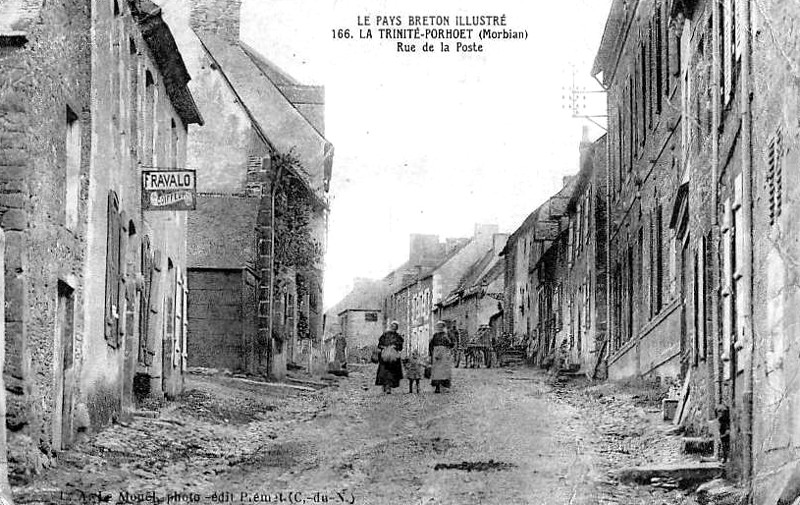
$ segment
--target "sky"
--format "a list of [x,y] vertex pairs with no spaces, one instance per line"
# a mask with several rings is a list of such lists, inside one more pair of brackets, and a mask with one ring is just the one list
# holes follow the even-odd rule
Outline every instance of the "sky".
[[[325,136],[335,146],[324,295],[326,308],[340,300],[350,289],[355,277],[381,278],[407,259],[410,233],[425,233],[448,237],[471,237],[475,223],[497,224],[503,232],[513,232],[532,211],[560,188],[564,176],[577,172],[578,146],[585,124],[592,140],[604,132],[585,119],[574,118],[564,95],[573,84],[588,90],[601,90],[590,72],[610,6],[610,0],[560,0],[552,3],[515,0],[279,0],[243,0],[241,38],[302,83],[325,85]],[[527,40],[486,40],[483,53],[433,52],[400,53],[393,42],[377,38],[376,16],[401,16],[407,29],[409,16],[448,15],[453,25],[457,15],[499,15],[506,14],[507,28],[528,33]],[[374,39],[359,39],[358,17],[370,16]],[[601,94],[589,94],[587,114],[605,114]],[[353,39],[333,38],[339,28],[350,29]]]

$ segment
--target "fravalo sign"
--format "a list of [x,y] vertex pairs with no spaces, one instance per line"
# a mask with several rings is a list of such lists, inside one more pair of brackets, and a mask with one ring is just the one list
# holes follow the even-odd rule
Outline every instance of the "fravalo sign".
[[196,170],[144,170],[142,174],[142,210],[157,211],[196,210]]

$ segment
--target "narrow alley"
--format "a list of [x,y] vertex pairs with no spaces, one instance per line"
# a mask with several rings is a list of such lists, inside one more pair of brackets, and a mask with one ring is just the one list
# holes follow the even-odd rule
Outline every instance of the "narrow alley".
[[375,366],[368,365],[323,387],[310,380],[303,386],[276,385],[221,375],[191,374],[184,395],[160,412],[139,411],[130,422],[121,422],[75,445],[35,485],[15,488],[15,503],[246,503],[465,504],[683,504],[696,503],[673,486],[629,486],[617,483],[608,470],[629,465],[680,458],[677,438],[663,435],[670,426],[659,420],[660,409],[649,403],[645,392],[607,384],[591,385],[578,379],[558,382],[542,372],[528,368],[456,369],[453,390],[437,396],[428,386],[419,394],[408,394],[403,387],[386,396],[373,386]]

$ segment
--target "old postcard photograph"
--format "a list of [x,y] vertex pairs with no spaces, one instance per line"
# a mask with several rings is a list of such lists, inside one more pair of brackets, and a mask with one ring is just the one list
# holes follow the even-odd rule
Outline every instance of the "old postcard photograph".
[[800,204],[800,45],[800,3],[781,0],[118,0],[0,0],[0,445],[0,504],[92,504],[603,505],[800,505],[800,310]]

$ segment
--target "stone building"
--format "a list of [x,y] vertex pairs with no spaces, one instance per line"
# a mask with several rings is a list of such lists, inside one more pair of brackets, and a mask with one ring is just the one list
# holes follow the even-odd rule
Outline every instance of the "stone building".
[[[469,240],[457,239],[449,239],[442,243],[427,239],[425,250],[439,250],[437,255],[427,255],[421,260],[418,236],[412,236],[410,261],[387,277],[396,277],[399,271],[404,272],[399,283],[389,279],[389,285],[399,286],[390,289],[384,304],[384,311],[386,323],[396,319],[400,324],[400,332],[405,336],[407,352],[418,351],[426,354],[429,340],[433,332],[435,322],[434,311],[447,295],[455,289],[467,270],[493,247],[494,239],[498,229],[496,225],[483,225],[477,224],[473,236]],[[409,269],[408,265],[417,263],[413,269]]]
[[432,306],[441,303],[449,293],[455,289],[466,271],[474,263],[495,247],[497,243],[506,239],[498,234],[498,225],[480,224],[475,224],[473,235],[470,240],[457,249],[453,250],[442,262],[432,269]]
[[[5,232],[5,348],[6,425],[8,429],[10,475],[12,484],[22,483],[52,450],[61,449],[63,435],[71,430],[69,415],[66,426],[51,422],[55,410],[71,412],[77,387],[75,357],[80,355],[80,337],[83,333],[83,286],[87,225],[87,194],[92,131],[90,9],[88,0],[44,7],[37,2],[27,2],[24,9],[11,13],[0,22],[0,128],[3,132],[0,147],[2,202],[0,224]],[[58,21],[62,16],[71,21],[75,29],[67,31]],[[61,394],[68,402],[56,398],[57,381],[62,381]],[[59,319],[65,331],[56,333]],[[23,464],[28,457],[34,465]],[[67,341],[61,344],[64,332]]]
[[120,0],[96,4],[82,1],[56,3],[20,2],[0,24],[0,58],[3,67],[0,103],[0,121],[5,132],[0,147],[3,169],[2,225],[6,233],[6,380],[11,474],[15,482],[23,482],[48,454],[68,446],[76,432],[102,426],[133,406],[135,379],[142,394],[175,395],[182,387],[185,260],[185,214],[178,212],[142,212],[141,169],[150,167],[169,168],[184,167],[188,124],[203,122],[185,85],[190,77],[158,7],[146,0]]
[[339,315],[346,310],[367,310],[381,312],[379,323],[383,325],[384,319],[382,312],[383,302],[386,295],[387,286],[384,279],[355,278],[353,282],[353,288],[342,299],[326,310],[324,318],[323,333],[325,340],[329,339],[343,332]]
[[689,357],[682,330],[688,316],[680,273],[688,261],[677,261],[684,247],[670,229],[670,205],[677,195],[686,163],[682,155],[681,119],[682,89],[681,28],[671,21],[671,2],[651,0],[633,3],[622,0],[614,0],[593,70],[607,90],[608,110],[608,159],[609,257],[610,305],[613,309],[609,317],[608,376],[614,379],[636,376],[655,376],[667,381],[679,380],[685,372]]
[[[193,78],[191,86],[200,110],[209,121],[205,128],[192,131],[188,151],[188,166],[197,170],[199,198],[198,207],[189,224],[189,348],[204,356],[202,364],[237,368],[281,378],[290,362],[310,369],[325,365],[322,348],[322,293],[323,257],[327,234],[328,190],[334,149],[324,137],[323,88],[301,85],[239,39],[240,1],[194,0],[188,1],[166,0],[162,4]],[[210,317],[202,308],[223,299],[219,318]],[[228,350],[212,357],[208,351],[220,343]],[[232,217],[237,230],[229,230],[227,216]]]
[[[411,234],[409,242],[409,260],[388,274],[382,281],[385,294],[382,307],[384,327],[393,321],[399,322],[399,332],[408,340],[412,335],[412,326],[415,334],[426,331],[422,327],[433,329],[429,314],[433,306],[433,279],[430,275],[433,269],[470,241],[464,238],[448,238],[442,243],[437,235]],[[415,295],[422,299],[413,307]],[[413,311],[417,316],[412,316]]]
[[605,373],[604,349],[606,342],[606,319],[607,315],[606,294],[606,199],[606,149],[605,136],[591,144],[585,136],[581,143],[579,171],[574,181],[573,189],[566,211],[567,218],[564,241],[556,246],[560,249],[553,259],[563,264],[555,267],[555,277],[563,293],[561,310],[568,320],[565,351],[566,366],[594,377]]
[[487,328],[490,323],[490,319],[502,309],[502,301],[505,293],[504,280],[504,259],[499,255],[505,246],[509,234],[494,234],[492,248],[470,266],[459,281],[457,287],[448,294],[434,309],[434,319],[446,321],[449,327],[454,328],[469,341],[476,338],[480,329]]
[[[715,437],[718,455],[727,457],[726,475],[751,487],[754,504],[792,503],[798,496],[798,389],[793,380],[797,366],[797,344],[792,337],[796,321],[787,309],[796,299],[793,224],[795,218],[793,172],[782,170],[796,160],[797,70],[789,63],[797,55],[789,34],[800,16],[797,6],[783,2],[699,1],[687,2],[647,2],[626,11],[625,2],[614,2],[595,68],[609,88],[610,255],[612,270],[611,342],[641,325],[641,312],[625,293],[635,290],[646,294],[641,303],[657,314],[639,330],[639,340],[649,342],[635,354],[634,366],[616,366],[622,373],[614,373],[615,364],[632,361],[613,353],[608,357],[610,376],[653,373],[682,378],[686,395],[681,423],[689,434]],[[648,219],[647,204],[634,204],[626,211],[655,222],[626,247],[619,225],[617,199],[624,201],[630,160],[635,174],[654,173],[659,182],[652,187],[654,220]],[[645,65],[627,81],[618,77],[626,46],[622,33],[649,35],[628,51],[638,59],[629,68],[636,69],[644,56]],[[672,340],[649,337],[665,324]],[[650,197],[646,176],[634,193]],[[640,273],[634,250],[642,250],[645,261]],[[638,93],[631,98],[625,87],[633,82]],[[719,430],[729,431],[729,442],[719,437]],[[653,129],[642,128],[642,122],[653,123]],[[648,365],[666,360],[654,370]],[[637,144],[644,147],[637,161]],[[638,22],[639,31],[626,28]]]
[[379,337],[383,332],[383,318],[380,310],[372,308],[349,308],[339,313],[339,324],[341,328],[340,336],[344,337],[348,348],[348,354],[359,355],[358,351],[372,346],[376,345]]
[[557,334],[562,328],[560,313],[558,309],[563,298],[561,285],[556,280],[554,268],[558,263],[541,265],[547,254],[554,255],[557,249],[548,253],[564,228],[566,209],[574,182],[573,177],[567,177],[561,190],[533,211],[509,237],[500,254],[504,259],[504,311],[503,334],[507,345],[514,347],[525,347],[528,354],[527,358],[539,363],[552,352],[556,344]]
[[409,354],[415,350],[424,355],[427,351],[427,346],[429,339],[432,334],[434,322],[432,317],[433,281],[433,272],[428,272],[413,279],[392,296],[395,300],[400,300],[399,306],[403,308],[404,314],[396,314],[395,319],[401,323],[401,329],[405,331],[406,339],[404,354]]
[[[728,258],[725,276],[735,288],[744,279],[744,289],[749,289],[748,276],[752,283],[752,294],[740,303],[752,302],[752,316],[744,310],[743,334],[730,323],[732,339],[722,339],[732,363],[723,363],[729,376],[739,378],[739,365],[731,371],[731,364],[744,362],[744,376],[727,388],[733,407],[742,406],[752,417],[751,423],[741,422],[739,436],[746,439],[750,430],[753,439],[740,445],[743,450],[751,450],[752,458],[743,457],[742,474],[752,476],[754,504],[791,503],[798,498],[800,477],[800,389],[796,379],[800,364],[800,341],[796,331],[799,314],[795,309],[800,299],[798,253],[798,193],[800,186],[797,169],[800,127],[798,123],[798,50],[792,30],[800,21],[800,10],[796,4],[768,0],[759,2],[745,2],[735,11],[728,9],[725,25],[732,34],[723,41],[725,60],[735,62],[727,67],[719,66],[726,83],[730,78],[729,97],[722,96],[729,104],[722,117],[725,123],[718,153],[720,181],[729,191],[720,191],[721,225],[729,240]],[[737,249],[748,243],[737,240],[737,234],[748,234],[747,219],[751,219],[752,253]],[[738,269],[738,257],[750,262],[749,266]],[[742,207],[738,206],[736,191],[740,192]],[[742,169],[722,169],[726,165]],[[723,164],[727,153],[731,159]]]

